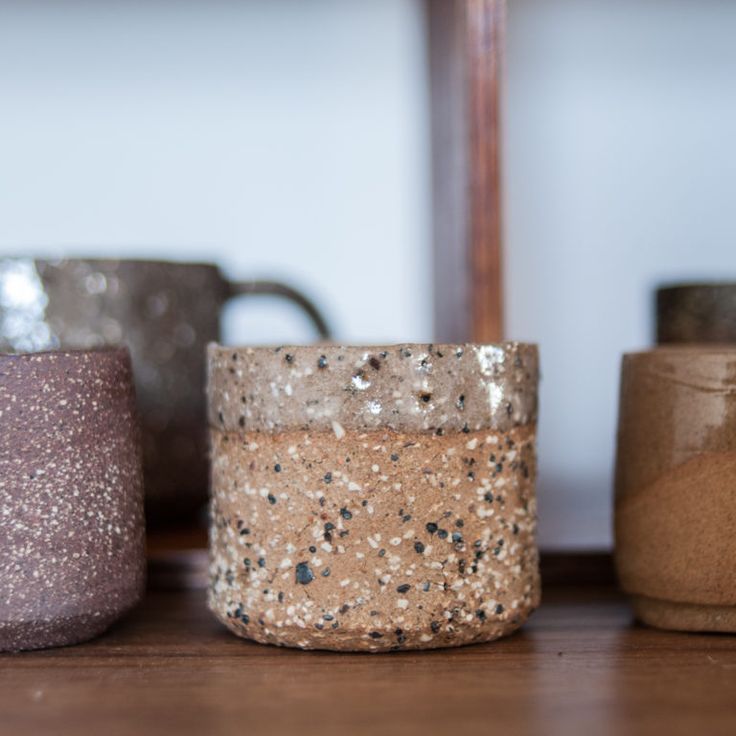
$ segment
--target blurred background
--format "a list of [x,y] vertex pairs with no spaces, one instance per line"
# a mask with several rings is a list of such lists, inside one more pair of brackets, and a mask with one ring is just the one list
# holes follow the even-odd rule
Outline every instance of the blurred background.
[[[232,277],[278,277],[302,288],[322,306],[340,340],[360,343],[433,339],[431,162],[426,17],[421,0],[291,0],[99,2],[76,0],[0,0],[0,255],[133,257],[215,261]],[[610,496],[620,352],[652,342],[652,289],[663,281],[736,277],[732,196],[736,154],[729,144],[736,122],[731,72],[736,68],[736,4],[715,0],[509,0],[503,121],[505,329],[508,338],[535,341],[541,345],[543,372],[540,433],[540,542],[544,549],[606,549],[610,547]],[[225,337],[234,342],[306,341],[313,335],[304,315],[287,304],[267,298],[231,304],[225,315]]]

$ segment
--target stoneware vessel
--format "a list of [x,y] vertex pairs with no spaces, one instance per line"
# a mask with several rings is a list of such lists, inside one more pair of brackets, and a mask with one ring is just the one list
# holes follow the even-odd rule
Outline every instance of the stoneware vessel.
[[664,628],[698,631],[736,632],[736,349],[682,346],[624,355],[622,368],[616,477],[615,520],[616,564],[622,588],[631,596],[636,614],[645,623]]
[[736,343],[736,283],[699,283],[667,286],[657,290],[657,340],[658,344],[681,343]]
[[404,345],[381,347],[210,348],[208,397],[213,461],[212,492],[210,609],[235,634],[261,642],[311,649],[379,651],[444,647],[491,640],[515,631],[539,603],[540,589],[536,543],[535,448],[538,363],[536,347],[512,342],[495,345]]
[[100,634],[139,600],[144,586],[144,537],[141,459],[129,354],[124,348],[95,351],[0,355],[0,582],[0,651],[10,651],[73,644]]
[[132,353],[143,432],[144,467],[148,518],[156,524],[187,521],[206,503],[207,491],[206,427],[204,397],[206,344],[218,338],[221,307],[231,298],[245,294],[274,294],[293,300],[309,314],[321,336],[327,336],[327,328],[319,312],[303,295],[279,283],[256,281],[233,283],[225,280],[215,265],[201,264],[119,260],[60,260],[0,259],[0,351],[31,351],[61,347],[88,349],[105,345],[127,345]]

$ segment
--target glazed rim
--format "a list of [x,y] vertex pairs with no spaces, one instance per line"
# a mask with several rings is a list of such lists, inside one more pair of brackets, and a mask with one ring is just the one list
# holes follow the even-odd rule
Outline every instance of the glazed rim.
[[657,293],[684,290],[719,289],[732,289],[736,290],[736,281],[704,281],[700,282],[676,282],[663,284],[656,289]]
[[0,260],[14,260],[31,261],[52,266],[59,266],[65,264],[85,264],[102,266],[130,265],[143,267],[150,266],[159,266],[177,268],[183,267],[188,268],[201,268],[219,271],[219,267],[213,263],[201,261],[179,261],[141,258],[89,258],[82,256],[66,256],[62,257],[42,256],[27,257],[23,256],[7,256]]
[[243,347],[208,346],[208,417],[212,429],[231,432],[253,431],[274,432],[295,429],[333,430],[338,438],[343,430],[391,429],[401,432],[477,431],[483,429],[509,430],[513,427],[535,423],[537,406],[538,356],[537,346],[512,341],[495,344],[406,344],[367,346],[317,345],[309,346]]
[[722,343],[668,343],[649,349],[627,352],[623,354],[624,360],[663,357],[687,358],[691,359],[695,356],[710,357],[724,356],[725,357],[736,358],[736,344]]
[[81,358],[92,355],[118,355],[122,357],[129,358],[129,351],[127,347],[123,346],[104,345],[102,346],[87,348],[66,348],[55,350],[26,351],[14,353],[6,352],[0,352],[0,361],[11,361],[18,362],[27,361],[38,362],[37,358]]

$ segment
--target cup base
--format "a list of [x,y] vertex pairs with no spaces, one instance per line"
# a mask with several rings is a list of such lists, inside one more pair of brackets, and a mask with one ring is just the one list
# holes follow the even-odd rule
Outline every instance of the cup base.
[[716,605],[689,603],[672,601],[642,596],[632,596],[631,601],[637,619],[650,626],[663,629],[696,632],[736,633],[736,605]]
[[120,615],[107,613],[102,615],[86,614],[63,617],[57,619],[38,621],[0,621],[0,652],[16,652],[73,645],[92,639],[104,633]]

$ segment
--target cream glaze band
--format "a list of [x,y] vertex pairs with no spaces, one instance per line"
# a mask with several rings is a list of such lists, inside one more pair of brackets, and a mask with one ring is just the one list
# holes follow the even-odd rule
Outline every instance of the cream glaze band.
[[219,430],[274,431],[289,428],[331,429],[334,422],[346,429],[384,428],[399,431],[433,431],[440,427],[445,431],[496,429],[501,431],[535,422],[537,406],[538,354],[536,346],[511,341],[493,345],[405,345],[362,347],[337,346],[230,348],[209,344],[208,408],[210,426]]

